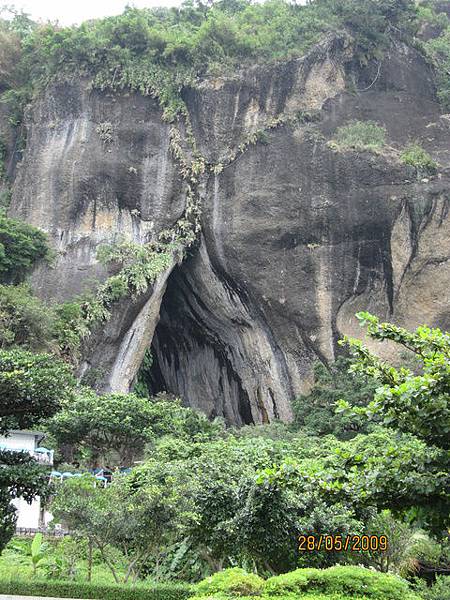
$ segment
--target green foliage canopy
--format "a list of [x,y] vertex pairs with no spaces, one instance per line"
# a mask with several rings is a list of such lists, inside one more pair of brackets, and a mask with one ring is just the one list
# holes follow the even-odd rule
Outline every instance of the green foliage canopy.
[[16,346],[29,349],[49,349],[53,346],[52,342],[54,322],[52,311],[40,300],[32,294],[30,287],[24,283],[16,286],[0,285],[0,348],[7,349]]
[[[348,347],[354,360],[352,371],[365,374],[379,382],[380,386],[377,390],[373,401],[367,408],[357,411],[370,415],[376,414],[381,416],[385,425],[413,434],[431,444],[448,450],[450,446],[450,335],[438,329],[420,326],[413,333],[392,324],[380,322],[378,318],[363,311],[357,315],[362,325],[366,325],[369,336],[376,340],[390,340],[416,355],[420,362],[421,374],[416,374],[404,366],[398,369],[384,362],[370,352],[359,340],[344,338],[342,343]],[[343,411],[349,408],[349,404],[344,402],[340,404]]]
[[74,400],[66,405],[46,423],[46,427],[61,448],[71,446],[71,458],[93,467],[103,464],[123,466],[131,466],[136,459],[140,457],[146,444],[152,444],[159,438],[165,435],[173,435],[180,439],[207,439],[223,430],[219,423],[210,423],[204,415],[183,407],[178,399],[163,396],[150,399],[139,397],[134,394],[116,393],[98,395],[86,387],[77,394]]
[[0,408],[0,432],[4,433],[11,429],[21,429],[33,426],[44,418],[52,415],[66,402],[72,398],[73,388],[75,383],[69,366],[53,356],[46,354],[36,354],[23,350],[0,350],[0,396],[2,400]]
[[291,426],[293,430],[305,429],[315,435],[321,435],[332,434],[341,439],[348,439],[356,435],[367,431],[367,419],[361,415],[349,415],[345,413],[336,414],[336,406],[339,400],[344,399],[357,406],[365,406],[372,400],[376,385],[364,375],[357,376],[348,373],[350,362],[349,358],[339,357],[334,363],[328,366],[321,363],[316,364],[314,368],[314,384],[310,392],[295,399],[292,404],[294,419]]
[[40,230],[30,225],[20,221],[6,217],[4,214],[0,213],[0,283],[19,283],[27,273],[38,260],[50,258],[50,253],[47,242],[47,236]]
[[[4,42],[5,49],[11,46],[8,57],[16,52],[17,44],[21,46],[22,60],[10,59],[6,81],[23,81],[19,74],[28,73],[28,82],[46,82],[52,77],[77,73],[93,77],[97,87],[120,89],[130,87],[143,93],[157,96],[166,110],[166,118],[173,119],[183,108],[180,89],[198,77],[234,71],[241,66],[302,55],[327,33],[347,31],[353,38],[357,57],[363,62],[380,57],[389,45],[392,35],[410,34],[414,31],[416,14],[414,2],[407,0],[316,0],[305,5],[276,0],[259,3],[248,0],[220,0],[212,3],[188,1],[178,8],[139,10],[128,6],[122,15],[83,23],[79,26],[62,28],[51,24],[22,28],[20,35],[8,26],[8,37]],[[21,87],[30,87],[26,81]]]
[[174,529],[176,510],[175,498],[169,497],[161,484],[135,490],[127,476],[117,476],[107,488],[100,487],[93,476],[86,474],[82,477],[70,479],[59,486],[51,507],[56,518],[64,522],[72,531],[85,536],[95,544],[112,573],[116,582],[119,582],[119,573],[116,564],[109,551],[111,547],[119,548],[128,565],[122,580],[125,584],[130,578],[136,580],[141,569],[152,552],[164,548]]
[[[4,351],[0,349],[0,433],[5,434],[8,430],[31,427],[52,414],[60,407],[61,403],[70,399],[74,383],[68,366],[49,355],[33,353],[21,350]],[[48,490],[48,474],[44,468],[40,466],[26,453],[0,450],[0,552],[14,532],[15,518],[15,510],[10,503],[14,498],[22,497],[30,501],[37,495],[45,496]]]

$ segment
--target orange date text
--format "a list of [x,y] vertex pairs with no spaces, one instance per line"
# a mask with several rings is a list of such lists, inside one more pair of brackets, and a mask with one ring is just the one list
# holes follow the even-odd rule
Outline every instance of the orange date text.
[[319,551],[336,552],[346,551],[351,552],[385,552],[388,548],[388,540],[386,535],[350,535],[346,536],[338,535],[322,535],[301,535],[297,538],[299,543],[298,548],[300,552],[315,552]]

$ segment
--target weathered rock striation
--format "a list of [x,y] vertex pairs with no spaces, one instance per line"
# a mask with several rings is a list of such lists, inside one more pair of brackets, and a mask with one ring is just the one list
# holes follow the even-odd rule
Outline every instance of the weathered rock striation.
[[[154,360],[149,379],[155,392],[164,389],[182,396],[187,404],[236,424],[291,418],[290,400],[311,385],[311,364],[317,360],[331,361],[335,357],[337,340],[343,333],[360,334],[353,313],[363,309],[411,328],[423,322],[449,328],[450,234],[450,128],[436,100],[432,71],[417,51],[398,42],[381,63],[362,69],[354,64],[347,38],[330,36],[304,57],[269,66],[255,66],[232,77],[203,81],[183,92],[197,145],[209,166],[199,185],[202,208],[202,233],[182,264],[173,263],[141,298],[118,303],[108,324],[94,331],[85,349],[81,371],[95,373],[98,389],[129,390],[147,347],[152,344]],[[92,90],[85,80],[51,86],[34,103],[28,115],[27,148],[16,171],[10,213],[46,230],[58,254],[53,269],[43,265],[31,275],[36,293],[49,300],[68,299],[107,277],[107,270],[96,261],[98,245],[124,238],[144,243],[173,225],[184,211],[186,191],[170,147],[170,125],[163,123],[157,101],[134,93],[106,93]],[[377,121],[388,129],[389,148],[380,153],[337,151],[327,144],[338,127],[353,119]],[[440,164],[438,175],[425,179],[399,161],[399,150],[416,139]]]

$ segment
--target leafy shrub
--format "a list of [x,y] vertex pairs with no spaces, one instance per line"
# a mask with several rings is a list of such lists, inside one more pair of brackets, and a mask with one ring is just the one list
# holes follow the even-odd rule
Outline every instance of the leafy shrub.
[[439,7],[426,6],[425,4],[420,4],[417,9],[417,20],[419,25],[428,25],[442,30],[446,28],[449,24],[449,20],[447,15],[443,12],[436,12],[435,8],[439,9]]
[[13,345],[18,345],[32,349],[45,349],[50,345],[53,322],[51,313],[42,301],[33,296],[28,285],[22,284],[17,286],[10,286],[0,285],[0,348],[6,348]]
[[278,596],[289,593],[300,594],[311,591],[325,593],[347,594],[351,597],[363,596],[369,599],[384,600],[413,600],[417,597],[410,592],[406,582],[393,576],[358,567],[343,566],[336,566],[325,570],[311,569],[301,569],[271,578],[266,583],[264,592],[271,596]]
[[239,568],[230,568],[216,573],[197,584],[195,589],[198,596],[209,596],[212,594],[223,593],[235,596],[252,596],[259,595],[263,589],[264,581],[257,575],[248,573]]
[[332,434],[341,439],[348,439],[356,435],[367,431],[367,419],[356,415],[349,416],[336,413],[336,403],[343,398],[352,399],[352,403],[359,406],[365,406],[372,400],[376,385],[363,376],[349,373],[350,362],[348,358],[340,357],[332,365],[326,366],[322,363],[314,364],[314,385],[308,394],[300,396],[292,402],[294,418],[291,428],[295,430],[306,429],[309,434],[320,435]]
[[23,581],[18,580],[14,581],[0,581],[0,593],[4,594],[54,597],[63,598],[76,598],[106,600],[115,600],[119,597],[123,600],[184,600],[192,595],[191,586],[184,584],[156,584],[151,587],[137,586],[133,587],[114,585],[98,585],[86,583],[55,581]]
[[438,576],[435,583],[430,587],[422,580],[418,580],[415,585],[415,590],[420,596],[424,600],[450,600],[450,577],[442,576]]
[[[280,596],[276,596],[276,600],[350,600],[350,596],[344,596],[341,594],[309,594],[300,596],[289,594]],[[212,596],[194,596],[189,599],[191,600],[228,600],[231,596],[220,594],[215,594]],[[255,596],[239,596],[239,600],[255,600]],[[365,600],[359,596],[358,596],[352,596],[351,600]],[[259,596],[259,598],[268,598],[265,596]]]
[[436,172],[437,168],[437,163],[432,158],[426,150],[421,147],[418,143],[413,143],[406,148],[401,155],[401,159],[404,163],[412,166],[416,168],[418,172],[432,174]]
[[375,122],[371,121],[353,121],[347,125],[339,127],[336,131],[335,138],[329,144],[332,148],[341,149],[351,149],[376,151],[382,148],[386,142],[386,129]]
[[387,549],[383,551],[378,550],[358,553],[352,556],[357,564],[363,564],[367,566],[373,567],[382,572],[393,572],[403,575],[407,574],[412,568],[414,559],[416,555],[415,548],[415,544],[420,540],[428,539],[426,535],[419,530],[412,529],[407,523],[395,518],[389,510],[382,510],[368,521],[366,530],[366,534],[379,536],[384,535],[389,541]]
[[49,259],[51,254],[47,242],[47,237],[45,233],[34,227],[26,223],[13,219],[11,219],[0,213],[0,282],[5,283],[17,283],[21,281],[25,275],[38,260],[46,258]]
[[1,409],[0,431],[15,428],[25,428],[34,424],[37,420],[54,414],[64,402],[72,397],[74,382],[70,367],[50,354],[37,354],[17,349],[9,351],[0,350],[0,396],[2,400]]
[[450,27],[447,27],[440,36],[425,43],[425,49],[430,58],[434,61],[436,70],[437,90],[438,98],[445,110],[450,108]]

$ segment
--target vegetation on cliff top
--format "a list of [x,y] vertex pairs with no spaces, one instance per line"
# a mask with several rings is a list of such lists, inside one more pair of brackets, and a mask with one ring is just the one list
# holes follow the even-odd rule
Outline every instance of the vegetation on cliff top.
[[22,14],[16,14],[13,19],[0,21],[0,44],[3,66],[0,72],[0,89],[7,92],[6,98],[23,98],[32,92],[28,82],[46,82],[49,77],[83,75],[94,77],[94,84],[101,88],[121,89],[129,87],[157,97],[166,109],[166,117],[172,119],[183,107],[179,89],[199,76],[224,74],[244,65],[302,55],[326,33],[346,30],[353,38],[357,57],[362,62],[381,55],[388,46],[392,35],[410,34],[414,31],[416,14],[414,2],[409,0],[319,0],[303,5],[277,0],[254,4],[251,0],[220,0],[211,4],[187,1],[179,8],[136,9],[128,7],[122,15],[86,22],[78,27],[61,27],[51,24],[34,24]]

